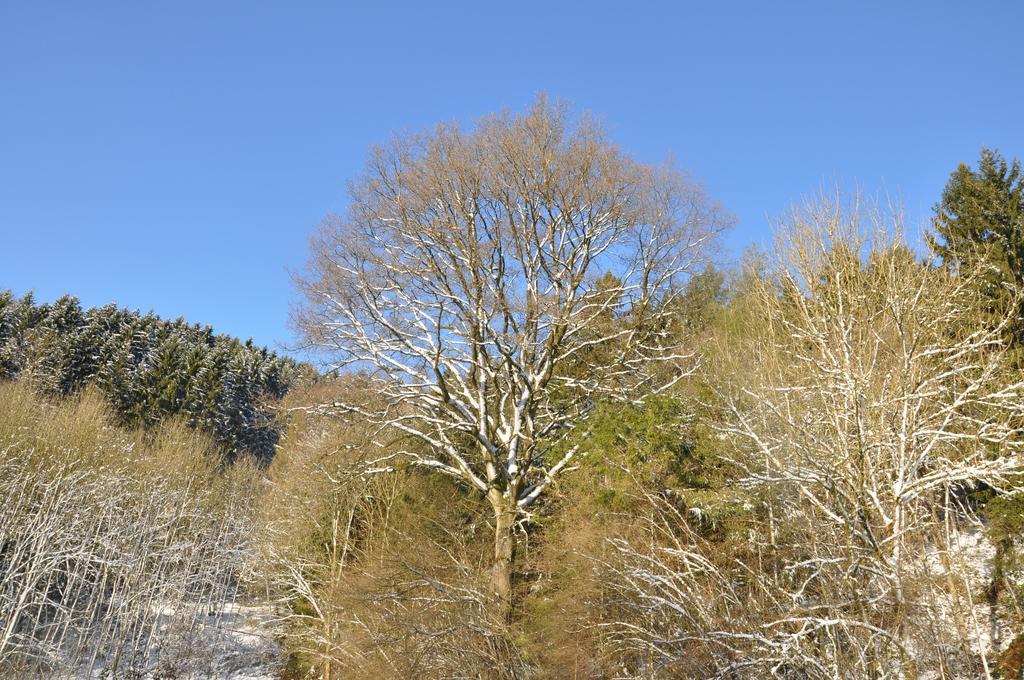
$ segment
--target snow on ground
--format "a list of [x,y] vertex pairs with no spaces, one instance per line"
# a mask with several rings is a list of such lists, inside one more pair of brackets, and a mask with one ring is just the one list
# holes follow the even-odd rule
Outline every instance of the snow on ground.
[[211,648],[217,652],[213,665],[218,677],[233,680],[271,680],[278,677],[282,659],[281,651],[275,637],[278,628],[271,622],[272,612],[267,606],[250,606],[235,604],[228,607],[216,616],[210,626],[205,629],[211,643]]
[[[979,659],[986,656],[990,669],[1015,634],[1006,624],[1006,616],[994,615],[983,595],[992,578],[993,562],[996,550],[981,524],[958,528],[950,533],[948,550],[936,545],[928,545],[917,564],[925,577],[933,579],[945,594],[927,608],[937,627],[937,633],[950,640],[962,639]],[[937,671],[921,674],[919,680],[937,680],[940,676]]]
[[120,669],[115,674],[102,662],[83,676],[98,680],[111,680],[122,677],[138,680],[192,680],[207,679],[234,680],[274,680],[279,677],[283,662],[283,656],[277,640],[280,632],[269,606],[233,603],[197,618],[199,623],[185,626],[180,623],[182,619],[194,621],[193,616],[177,617],[173,607],[160,607],[158,613],[160,618],[146,671],[139,673]]

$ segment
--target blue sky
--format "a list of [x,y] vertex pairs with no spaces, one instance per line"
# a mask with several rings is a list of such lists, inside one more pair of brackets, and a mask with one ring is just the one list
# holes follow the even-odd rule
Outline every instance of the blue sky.
[[395,130],[415,130],[454,118],[466,122],[503,107],[522,109],[542,90],[602,116],[616,141],[635,156],[653,163],[672,156],[741,220],[726,242],[733,255],[768,236],[768,218],[822,187],[858,188],[902,199],[911,221],[924,222],[956,163],[975,160],[981,144],[998,147],[1008,156],[1024,157],[1024,2],[517,2],[301,3],[211,2],[5,2],[0,10],[0,286],[48,300],[70,291],[90,306],[110,302],[213,325],[216,330],[270,344],[290,339],[286,316],[294,294],[287,270],[303,266],[308,235],[324,213],[345,209],[345,182],[360,171],[368,145],[385,140]]

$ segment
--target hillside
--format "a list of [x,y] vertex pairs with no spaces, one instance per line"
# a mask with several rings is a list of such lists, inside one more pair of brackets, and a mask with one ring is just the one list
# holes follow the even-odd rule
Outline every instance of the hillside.
[[192,426],[207,433],[233,454],[248,452],[268,461],[280,433],[269,406],[283,397],[295,382],[315,376],[313,368],[263,348],[178,319],[171,321],[110,305],[83,310],[76,298],[67,295],[50,304],[36,304],[31,294],[17,300],[10,291],[0,291],[0,380],[20,378],[50,396],[69,396],[92,384],[103,394],[120,424],[132,427],[151,427],[172,416],[179,416]]

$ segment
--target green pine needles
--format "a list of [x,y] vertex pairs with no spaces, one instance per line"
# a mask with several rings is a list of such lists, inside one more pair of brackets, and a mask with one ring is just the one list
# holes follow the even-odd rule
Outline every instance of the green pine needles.
[[170,416],[182,416],[190,425],[208,433],[231,453],[249,452],[266,461],[272,455],[280,432],[271,415],[270,404],[283,396],[298,378],[315,374],[311,366],[232,337],[214,334],[211,328],[122,309],[114,305],[83,310],[77,299],[67,295],[50,304],[37,304],[31,294],[18,299],[10,291],[0,292],[0,379],[24,378],[46,395],[63,396],[74,393],[88,384],[96,384],[123,425],[152,427]]

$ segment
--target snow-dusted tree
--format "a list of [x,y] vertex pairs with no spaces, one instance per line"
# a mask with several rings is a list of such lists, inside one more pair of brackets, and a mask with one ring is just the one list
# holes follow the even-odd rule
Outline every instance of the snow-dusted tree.
[[347,216],[327,218],[313,240],[309,271],[298,281],[306,300],[296,319],[311,345],[332,353],[338,368],[361,369],[377,382],[386,407],[374,410],[354,402],[336,405],[412,442],[393,457],[461,479],[490,502],[495,520],[494,590],[507,605],[510,601],[515,524],[558,474],[567,470],[578,450],[563,443],[599,395],[629,399],[664,387],[686,370],[685,354],[669,343],[663,322],[681,281],[703,263],[707,247],[728,218],[679,172],[644,165],[623,154],[590,118],[573,119],[565,109],[540,98],[526,114],[486,117],[471,131],[443,125],[428,133],[400,138],[371,152],[365,172],[352,188]]
[[248,451],[269,459],[278,433],[266,403],[280,398],[311,368],[253,345],[251,340],[245,343],[180,320],[170,321],[109,305],[83,311],[77,299],[67,295],[50,304],[36,304],[30,295],[17,301],[10,292],[0,291],[0,377],[26,377],[37,388],[50,395],[70,395],[95,381],[123,424],[152,426],[170,416],[184,413],[192,426],[208,431],[232,452]]
[[[1024,491],[1024,384],[1008,359],[1004,328],[1014,319],[1015,300],[1010,300],[996,321],[978,310],[976,272],[966,267],[955,273],[920,262],[905,242],[899,217],[863,219],[856,208],[825,200],[794,213],[780,232],[771,271],[756,281],[748,298],[754,323],[721,354],[735,362],[722,365],[721,399],[727,413],[721,432],[738,448],[735,459],[745,471],[744,485],[766,491],[776,518],[815,528],[787,569],[795,581],[788,587],[792,610],[771,627],[792,660],[804,652],[832,673],[886,677],[897,668],[922,670],[985,650],[969,592],[977,588],[956,558],[956,538],[972,511],[956,501],[981,485],[1008,493]],[[772,551],[787,549],[771,524],[768,528]],[[855,660],[844,654],[850,649],[871,650]]]
[[683,506],[674,494],[647,494],[651,515],[645,540],[616,540],[598,562],[604,571],[613,634],[627,675],[639,677],[816,678],[992,677],[993,657],[1001,648],[982,598],[986,557],[995,551],[981,536],[969,492],[983,488],[1006,494],[1024,494],[1024,384],[1008,353],[1005,329],[1018,306],[1011,298],[997,319],[978,306],[976,277],[986,275],[966,267],[955,273],[919,260],[904,239],[899,218],[868,218],[828,198],[796,212],[782,224],[767,266],[744,279],[704,363],[723,458],[735,464],[735,486],[754,523],[746,538],[711,544],[700,534],[702,507]]

